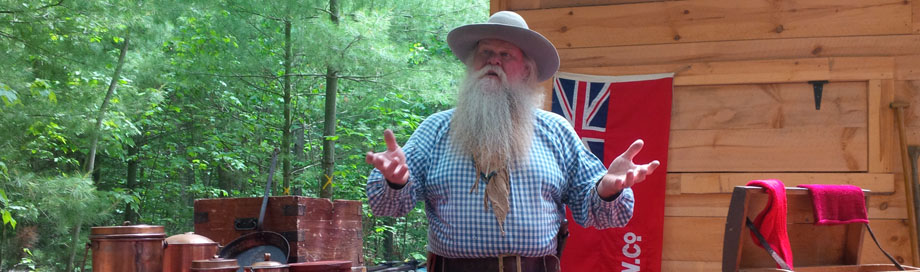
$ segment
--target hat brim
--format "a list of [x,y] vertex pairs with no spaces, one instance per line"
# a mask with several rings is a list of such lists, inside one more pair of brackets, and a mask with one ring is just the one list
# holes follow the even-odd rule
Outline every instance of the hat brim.
[[494,39],[503,40],[516,45],[528,56],[535,61],[537,68],[537,80],[541,82],[550,78],[555,74],[559,67],[559,57],[557,51],[550,41],[540,34],[529,29],[506,25],[485,23],[486,24],[473,24],[461,26],[454,29],[448,34],[447,41],[449,46],[456,57],[463,62],[467,61],[479,41],[485,39]]

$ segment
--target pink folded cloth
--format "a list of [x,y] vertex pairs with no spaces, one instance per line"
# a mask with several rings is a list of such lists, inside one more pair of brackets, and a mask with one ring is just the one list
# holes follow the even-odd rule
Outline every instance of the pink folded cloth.
[[[791,268],[793,268],[793,257],[787,231],[787,201],[784,184],[781,181],[772,179],[766,180],[753,180],[748,182],[746,186],[756,186],[763,187],[769,196],[768,201],[763,211],[754,219],[754,224],[774,250],[786,263]],[[754,241],[758,240],[756,236],[752,232],[751,236]]]
[[863,192],[859,187],[851,185],[804,184],[797,187],[808,188],[813,200],[815,214],[816,224],[821,225],[850,224],[848,223],[868,223],[865,199]]

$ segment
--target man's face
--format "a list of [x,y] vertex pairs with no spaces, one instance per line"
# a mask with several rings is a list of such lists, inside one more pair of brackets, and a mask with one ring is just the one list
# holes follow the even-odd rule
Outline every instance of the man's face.
[[[477,71],[489,65],[500,67],[510,82],[520,82],[529,73],[527,65],[525,64],[523,52],[519,48],[513,44],[502,40],[492,39],[484,39],[479,42],[473,60],[471,68]],[[496,80],[500,79],[497,74],[490,72],[483,75],[482,78],[492,77]]]

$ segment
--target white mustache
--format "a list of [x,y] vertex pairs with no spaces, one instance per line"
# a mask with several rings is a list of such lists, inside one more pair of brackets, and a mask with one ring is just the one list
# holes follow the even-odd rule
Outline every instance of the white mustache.
[[473,72],[473,77],[478,79],[482,77],[491,72],[496,74],[503,83],[507,83],[507,79],[506,75],[500,66],[494,65],[487,65],[485,66],[484,66],[478,70]]

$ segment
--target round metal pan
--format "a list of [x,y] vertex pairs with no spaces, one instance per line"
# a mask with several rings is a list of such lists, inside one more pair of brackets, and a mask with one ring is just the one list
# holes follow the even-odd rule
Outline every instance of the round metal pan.
[[271,261],[275,261],[287,265],[290,248],[288,241],[279,233],[267,231],[260,231],[244,235],[232,241],[220,250],[219,257],[227,259],[237,259],[237,263],[241,268],[250,266],[254,263],[264,261],[264,253],[271,253]]

